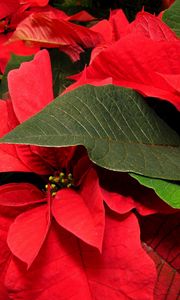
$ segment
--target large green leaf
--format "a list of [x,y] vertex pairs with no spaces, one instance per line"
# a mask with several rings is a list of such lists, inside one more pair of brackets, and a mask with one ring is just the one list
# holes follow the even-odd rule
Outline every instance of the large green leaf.
[[172,182],[160,179],[154,178],[145,177],[141,175],[130,173],[131,176],[137,180],[138,180],[139,183],[145,186],[153,189],[160,198],[166,202],[166,203],[174,208],[180,208],[180,185],[174,182]]
[[174,4],[170,6],[170,8],[165,11],[163,15],[163,20],[172,30],[176,32],[177,36],[180,36],[180,1],[178,0],[176,0]]
[[33,59],[33,55],[29,56],[21,56],[13,54],[12,54],[10,59],[7,65],[4,73],[2,77],[2,79],[0,87],[0,98],[2,98],[3,99],[5,94],[8,90],[7,76],[10,71],[14,69],[16,69],[20,67],[21,63],[25,62],[30,61]]
[[142,97],[132,90],[110,85],[97,87],[86,85],[57,98],[41,112],[16,128],[0,141],[5,142],[21,144],[31,144],[47,146],[63,146],[80,144],[85,146],[89,153],[90,159],[97,164],[108,169],[119,171],[129,171],[151,177],[162,178],[176,180],[180,180],[180,137],[159,118],[155,113],[145,102]]

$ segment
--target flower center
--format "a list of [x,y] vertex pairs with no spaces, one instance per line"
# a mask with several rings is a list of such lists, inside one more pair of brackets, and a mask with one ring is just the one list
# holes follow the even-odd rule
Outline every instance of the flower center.
[[49,177],[49,183],[45,185],[45,189],[47,192],[50,188],[51,195],[54,196],[56,195],[57,191],[61,189],[62,188],[69,188],[74,186],[74,182],[72,174],[70,173],[66,175],[65,173],[61,172],[58,175],[52,176]]

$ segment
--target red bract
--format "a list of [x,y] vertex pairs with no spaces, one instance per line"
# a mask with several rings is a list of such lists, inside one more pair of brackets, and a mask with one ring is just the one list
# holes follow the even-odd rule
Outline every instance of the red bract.
[[172,41],[177,41],[177,38],[174,32],[164,23],[157,17],[148,13],[144,12],[139,12],[137,15],[135,20],[126,27],[125,35],[133,33],[134,34],[141,34],[141,35],[149,38],[152,40],[159,41],[163,40]]
[[113,43],[105,49],[97,54],[92,58],[91,63],[84,71],[81,75],[72,78],[79,80],[68,88],[67,91],[71,90],[76,87],[85,84],[101,85],[109,83],[132,88],[146,96],[155,97],[162,99],[167,100],[176,106],[177,109],[180,109],[180,101],[178,84],[180,76],[180,62],[179,58],[180,48],[180,42],[166,25],[161,22],[158,18],[142,12],[137,18],[137,20],[126,28],[126,33],[124,33],[122,38]]
[[[51,293],[55,293],[55,297],[59,297],[61,293],[69,298],[71,291],[65,287],[71,285],[77,298],[90,297],[89,299],[109,299],[110,295],[112,299],[125,299],[131,295],[134,299],[152,299],[153,288],[155,280],[155,273],[154,266],[142,250],[139,241],[139,229],[135,214],[128,212],[135,206],[132,199],[105,190],[101,188],[95,171],[90,167],[86,174],[82,168],[87,160],[78,162],[75,166],[74,174],[83,176],[76,181],[81,183],[78,190],[63,188],[58,191],[54,197],[40,191],[31,184],[8,184],[0,187],[0,204],[9,207],[24,208],[22,212],[11,225],[8,235],[8,244],[13,254],[28,264],[29,270],[17,259],[13,258],[7,270],[5,282],[10,294],[14,299],[37,296],[42,300],[47,298]],[[110,213],[111,217],[106,216],[106,223],[104,217],[105,213],[103,200],[114,210],[119,212],[120,216]],[[90,247],[86,244],[102,250],[102,254]],[[28,288],[30,283],[33,287],[30,291]],[[52,233],[56,238],[51,239]],[[79,240],[86,241],[85,245]],[[56,221],[54,223],[52,215]],[[65,283],[62,278],[66,278]]]
[[81,46],[88,48],[94,47],[103,40],[100,34],[95,32],[88,28],[71,23],[65,20],[59,18],[50,12],[39,13],[33,13],[18,25],[10,41],[19,40],[23,40],[29,44],[44,47],[58,48],[63,51],[69,54],[72,59],[75,60],[79,59],[79,55],[83,50]]
[[103,43],[102,43],[93,49],[91,55],[91,63],[95,57],[104,49],[105,49],[109,46],[114,42],[118,40],[123,36],[126,31],[128,27],[129,23],[125,15],[122,10],[115,10],[111,12],[109,20],[103,20],[99,22],[91,28],[93,31],[98,32],[102,35],[104,39]]
[[83,243],[64,230],[53,222],[45,242],[35,262],[27,272],[25,267],[21,262],[14,258],[9,265],[6,277],[6,284],[10,296],[15,300],[20,299],[36,299],[43,300],[52,298],[57,299],[92,300],[107,300],[111,299],[115,300],[131,298],[141,300],[152,299],[153,288],[155,277],[154,267],[152,263],[141,247],[139,236],[138,224],[133,214],[128,214],[122,217],[112,216],[106,216],[106,223],[102,254],[101,255],[94,249]]
[[[28,205],[30,206],[33,198],[33,204],[34,206],[39,199],[41,193],[38,189],[29,184],[11,184],[5,185],[0,187],[1,189],[0,196],[1,202],[6,203],[7,206],[0,206],[0,264],[0,300],[9,300],[8,293],[7,295],[7,290],[4,285],[4,281],[7,269],[11,259],[12,254],[7,244],[7,236],[9,228],[15,218],[21,213],[27,209]],[[17,205],[17,198],[19,202]],[[8,206],[9,204],[10,202],[11,206]],[[21,206],[19,205],[21,201]]]
[[[8,236],[8,244],[12,252],[29,266],[30,266],[38,254],[47,235],[51,222],[51,216],[54,216],[58,224],[88,244],[97,248],[101,251],[104,229],[104,217],[105,213],[103,203],[104,202],[113,210],[121,214],[127,213],[135,207],[144,214],[148,214],[158,212],[142,205],[142,204],[135,201],[136,198],[131,185],[131,189],[130,194],[134,195],[134,200],[132,197],[123,195],[123,185],[120,193],[110,192],[101,188],[95,171],[92,167],[88,159],[84,156],[76,163],[72,172],[74,180],[75,190],[63,187],[55,193],[55,196],[51,196],[50,189],[48,194],[43,194],[34,187],[27,184],[11,184],[5,185],[0,188],[0,204],[7,206],[18,207],[23,207],[32,204],[40,206],[28,210],[20,215],[11,226]],[[145,194],[147,199],[152,199],[153,193],[149,196],[146,192]],[[18,199],[21,192],[22,199]],[[161,205],[157,208],[161,210]],[[25,237],[29,236],[28,241]],[[18,242],[20,238],[21,243]],[[32,236],[31,232],[34,232]],[[51,183],[49,188],[51,188]]]
[[[28,263],[32,262],[32,258],[36,259],[28,271],[22,263],[15,258],[11,258],[5,271],[5,284],[7,288],[9,297],[14,299],[39,297],[39,299],[47,299],[53,294],[55,299],[64,299],[74,295],[75,299],[110,299],[124,299],[128,296],[138,299],[151,299],[155,280],[155,272],[154,265],[142,249],[140,244],[138,223],[134,215],[130,213],[119,217],[115,215],[107,216],[103,243],[102,254],[82,242],[66,231],[62,227],[73,233],[66,224],[75,229],[75,236],[82,238],[83,231],[88,236],[93,236],[99,242],[97,234],[103,229],[104,234],[104,218],[102,202],[102,197],[98,191],[97,180],[94,171],[90,170],[79,192],[79,196],[83,195],[84,205],[78,197],[73,190],[60,190],[52,201],[52,212],[57,222],[50,218],[49,211],[50,207],[45,203],[46,199],[38,200],[44,194],[30,184],[9,184],[1,187],[0,199],[6,206],[28,208],[19,215],[11,226],[8,236],[8,243],[13,253]],[[96,225],[96,231],[92,230],[92,224]],[[28,289],[29,284],[33,287]],[[36,208],[31,208],[33,204]],[[7,256],[3,257],[6,261]]]
[[[91,167],[81,179],[76,181],[81,182],[79,190],[61,188],[53,198],[49,193],[45,195],[31,184],[8,184],[0,187],[0,203],[6,206],[21,208],[26,211],[19,214],[11,225],[8,234],[8,244],[12,253],[26,263],[31,268],[27,271],[17,259],[13,258],[7,270],[5,281],[10,296],[14,299],[37,296],[41,299],[46,299],[50,294],[55,293],[55,297],[59,297],[62,293],[68,298],[72,292],[65,286],[73,285],[73,294],[76,293],[76,300],[85,297],[92,299],[109,299],[110,295],[112,299],[125,299],[130,295],[135,299],[152,299],[154,281],[156,280],[154,265],[142,249],[140,244],[138,224],[134,213],[125,213],[134,207],[127,199],[127,204],[121,195],[108,192],[100,188],[96,173]],[[122,208],[119,207],[120,217],[111,213],[112,217],[106,217],[106,227],[105,225],[103,199],[109,203],[111,196],[114,201],[123,202]],[[75,174],[84,174],[81,169],[84,163],[79,162],[75,167]],[[90,247],[86,244],[102,250],[102,254]],[[33,287],[31,291],[27,288],[30,283]],[[69,232],[81,240],[75,239]],[[56,238],[51,239],[52,233]],[[52,220],[53,215],[57,223]],[[79,241],[85,241],[86,245]],[[140,262],[137,257],[141,257]],[[41,294],[37,290],[42,290]],[[70,275],[66,276],[67,271]],[[57,281],[54,281],[55,275]],[[66,229],[66,233],[62,228]]]
[[0,70],[3,74],[4,73],[7,63],[9,60],[12,53],[14,53],[17,55],[23,55],[21,56],[27,55],[31,55],[36,53],[39,51],[39,47],[30,47],[26,45],[25,44],[23,41],[16,41],[10,44],[8,44],[6,43],[11,35],[11,33],[9,34],[0,36]]
[[[61,28],[62,39],[66,38],[65,46],[62,41],[59,43],[64,45],[61,46],[61,50],[64,51],[72,57],[72,59],[77,59],[79,54],[83,49],[77,44],[79,43],[90,48],[93,44],[93,39],[98,39],[98,34],[90,31],[82,26],[77,26],[68,22],[69,21],[73,20],[85,22],[88,21],[92,21],[94,18],[90,14],[85,11],[80,12],[71,16],[69,16],[64,12],[58,9],[52,7],[48,5],[46,5],[48,1],[31,1],[27,1],[13,2],[14,6],[10,1],[5,4],[0,2],[0,7],[3,6],[1,9],[2,13],[4,12],[5,19],[0,22],[0,69],[1,72],[4,73],[7,63],[12,52],[18,55],[26,55],[33,54],[40,50],[40,46],[44,46],[47,41],[37,41],[36,45],[30,45],[33,41],[26,43],[19,38],[12,37],[13,32],[19,24],[20,30],[22,29],[20,23],[27,18],[30,18],[25,22],[26,26],[28,22],[28,31],[34,30],[34,23],[29,23],[29,19],[31,20],[31,15],[38,12],[46,23],[42,24],[41,20],[39,25],[42,31],[42,32],[48,30],[49,23],[53,23],[53,20],[59,20]],[[52,47],[57,47],[57,45],[53,44],[52,38],[57,41],[60,33],[55,32],[51,38],[49,46]],[[78,31],[82,34],[81,40],[77,33],[72,34],[72,30]],[[50,38],[47,33],[46,38]],[[55,28],[52,26],[52,28],[52,32]],[[36,31],[34,33],[37,39]],[[71,36],[68,41],[68,35]],[[60,23],[63,20],[64,23]],[[11,10],[13,13],[10,14]],[[98,41],[94,41],[95,43]]]
[[18,9],[19,5],[19,1],[17,0],[11,0],[3,1],[5,0],[0,0],[0,19],[2,19],[12,14],[13,13]]
[[[20,70],[14,70],[9,75],[9,89],[11,97],[11,100],[0,102],[1,106],[0,108],[2,113],[0,134],[1,136],[9,131],[26,119],[39,111],[53,99],[52,80],[50,60],[46,51],[42,51],[36,55],[31,64],[22,64]],[[11,164],[7,165],[3,164],[0,169],[1,172],[12,171],[35,171],[35,172],[41,169],[40,173],[46,173],[53,167],[48,167],[37,154],[33,153],[32,148],[28,146],[21,147],[12,145],[1,145],[0,148],[2,158],[6,158],[11,160]],[[24,90],[19,88],[19,83],[23,81]],[[32,74],[36,74],[36,79],[32,76]],[[18,81],[14,81],[16,77]],[[18,155],[21,151],[21,156]],[[43,82],[41,85],[38,83]],[[31,91],[29,88],[31,85]],[[31,160],[28,160],[29,156]],[[26,163],[27,159],[29,163]],[[37,166],[35,169],[35,163]],[[5,162],[6,160],[1,160]]]

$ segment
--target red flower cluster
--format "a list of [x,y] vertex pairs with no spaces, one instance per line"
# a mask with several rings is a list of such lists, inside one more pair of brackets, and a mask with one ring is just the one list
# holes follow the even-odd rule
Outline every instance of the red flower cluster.
[[[2,185],[0,189],[0,204],[7,209],[2,218],[2,225],[5,221],[7,236],[7,242],[12,255],[7,262],[2,265],[2,283],[6,288],[13,299],[33,299],[46,299],[52,295],[57,299],[64,293],[68,298],[75,294],[77,299],[110,299],[114,299],[130,297],[134,299],[151,299],[156,276],[154,264],[142,248],[140,241],[139,227],[136,216],[131,210],[135,207],[143,216],[159,211],[167,213],[172,211],[151,192],[147,192],[147,188],[141,188],[128,178],[118,192],[110,192],[100,185],[96,170],[89,160],[85,151],[78,147],[56,148],[47,148],[24,145],[1,145],[1,153],[4,157],[3,161],[11,161],[10,165],[2,164],[1,171],[32,171],[44,177],[44,187],[43,191],[28,183],[15,183]],[[8,78],[10,99],[1,102],[1,115],[5,117],[1,121],[1,135],[33,115],[52,100],[52,83],[49,56],[47,52],[43,50],[37,54],[32,62],[23,63],[19,69],[10,72]],[[10,254],[3,238],[2,243],[2,253]],[[24,84],[21,90],[17,87],[24,77]],[[10,208],[15,215],[12,219],[8,216]],[[36,79],[30,76],[32,72],[36,75]],[[110,209],[105,209],[104,202]],[[29,289],[29,284],[34,287]],[[5,256],[1,256],[2,262]],[[22,262],[26,262],[27,268]]]
[[91,21],[94,19],[91,15],[84,11],[71,16],[69,16],[62,11],[48,5],[48,0],[34,1],[29,1],[9,0],[5,2],[2,0],[0,3],[0,43],[1,47],[0,52],[0,71],[3,73],[12,52],[19,55],[30,55],[35,53],[40,50],[40,47],[57,48],[66,53],[74,60],[79,59],[79,54],[83,51],[83,47],[87,48],[96,46],[96,44],[102,41],[102,36],[88,28],[71,23],[71,21],[79,21],[84,22]]
[[[155,262],[164,268],[164,263],[160,257],[177,268],[177,246],[161,232],[165,217],[173,215],[174,223],[172,227],[175,240],[178,234],[176,228],[177,217],[176,211],[161,201],[153,191],[141,185],[127,174],[116,173],[99,168],[90,161],[86,151],[82,146],[56,147],[40,147],[40,146],[0,144],[0,172],[14,172],[35,173],[43,186],[26,182],[5,184],[0,186],[0,299],[5,300],[45,300],[49,299],[60,300],[70,299],[79,300],[124,300],[128,299],[141,300],[162,299],[168,292],[162,288],[166,285],[157,279],[161,271],[155,267]],[[8,92],[6,101],[0,101],[0,138],[4,135],[40,111],[53,100],[52,77],[50,58],[47,50],[38,50],[42,47],[56,47],[70,55],[72,59],[77,59],[83,47],[93,47],[90,65],[80,74],[73,77],[78,81],[65,91],[86,83],[97,85],[110,83],[133,88],[144,95],[156,97],[170,101],[179,109],[180,105],[178,94],[179,66],[175,61],[179,47],[179,41],[173,32],[156,17],[143,12],[138,15],[135,21],[129,24],[122,11],[117,10],[111,13],[110,20],[102,20],[90,29],[68,22],[72,20],[91,20],[91,16],[85,13],[75,15],[71,17],[47,5],[47,1],[10,1],[13,5],[9,6],[2,1],[0,3],[3,21],[12,32],[8,36],[2,31],[2,40],[10,40],[13,44],[4,44],[0,53],[0,63],[3,70],[11,52],[26,49],[32,53],[37,52],[32,61],[21,64],[20,68],[9,72],[8,77]],[[176,294],[178,287],[177,276],[173,283],[172,298]],[[150,252],[156,247],[156,257]],[[159,234],[154,242],[155,230]],[[24,41],[32,44],[32,48],[26,45]],[[152,229],[148,222],[153,224]],[[121,58],[121,64],[117,63]]]
[[[179,87],[180,73],[180,62],[179,58],[180,48],[180,43],[174,32],[157,17],[145,12],[138,13],[135,21],[129,24],[125,16],[120,9],[111,14],[109,21],[102,21],[95,25],[94,30],[104,36],[104,43],[97,46],[92,53],[90,66],[86,67],[83,73],[70,78],[77,80],[75,84],[69,87],[67,91],[84,84],[102,85],[107,84],[113,84],[134,89],[139,92],[144,96],[155,97],[171,102],[179,111],[180,107]],[[118,62],[120,58],[121,63]]]

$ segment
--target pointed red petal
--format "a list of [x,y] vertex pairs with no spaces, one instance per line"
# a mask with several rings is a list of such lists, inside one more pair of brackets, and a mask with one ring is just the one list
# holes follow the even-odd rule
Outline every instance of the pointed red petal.
[[113,29],[110,23],[110,22],[107,21],[109,20],[103,20],[97,23],[93,26],[90,28],[95,32],[96,32],[100,33],[103,38],[105,43],[111,43],[113,39]]
[[137,34],[141,34],[142,36],[150,38],[152,40],[160,41],[161,40],[165,40],[170,41],[177,40],[177,38],[174,32],[163,22],[156,16],[146,12],[139,12],[136,17],[135,21],[134,21],[129,25],[127,29],[126,34],[131,33]]
[[103,20],[99,22],[92,27],[91,28],[93,31],[98,32],[103,36],[104,42],[99,45],[98,45],[92,50],[90,64],[98,54],[109,46],[114,42],[118,40],[125,34],[128,27],[129,23],[123,11],[119,9],[118,11],[118,9],[116,10],[111,11],[109,21],[105,20]]
[[20,39],[30,43],[36,45],[43,47],[57,48],[62,47],[63,51],[65,50],[66,52],[71,49],[72,55],[79,55],[79,51],[83,51],[82,50],[79,45],[80,45],[86,48],[90,48],[96,46],[102,39],[101,35],[92,31],[92,30],[83,26],[78,25],[71,23],[67,21],[51,15],[47,12],[39,13],[38,12],[32,14],[24,20],[17,26],[16,30],[13,35],[11,41],[15,40]]
[[101,191],[102,191],[103,198],[105,202],[112,210],[121,214],[123,214],[128,212],[134,208],[135,208],[136,205],[132,197],[120,195],[121,194],[105,191],[107,190],[102,189]]
[[104,214],[103,201],[99,186],[95,176],[95,172],[91,171],[83,182],[83,186],[80,193],[78,193],[72,190],[64,189],[58,192],[52,204],[52,212],[58,223],[63,227],[87,243],[97,248],[101,251],[104,229]]
[[99,172],[100,183],[102,188],[102,192],[104,193],[104,200],[109,207],[116,212],[121,214],[127,212],[133,208],[135,208],[140,214],[144,216],[157,213],[166,214],[172,214],[177,212],[177,210],[172,208],[159,198],[152,189],[150,189],[140,184],[133,178],[126,173],[117,172],[117,173],[109,170],[101,169]]
[[17,207],[20,206],[27,206],[25,205],[35,204],[43,201],[45,200],[42,200],[44,197],[43,193],[37,188],[33,185],[28,183],[8,183],[10,184],[5,184],[1,186],[0,187],[0,205]]
[[39,251],[43,244],[50,226],[50,219],[48,207],[47,205],[42,205],[38,207],[30,210],[19,215],[12,224],[9,231],[7,241],[9,247],[13,254],[21,260],[26,263],[29,268],[35,259],[39,252]]
[[[8,82],[9,90],[15,114],[20,123],[24,122],[26,120],[32,116],[37,113],[49,103],[53,100],[52,82],[51,65],[49,55],[46,50],[42,50],[35,55],[34,59],[30,62],[22,63],[19,69],[13,70],[8,74]],[[19,86],[22,81],[24,85]]]
[[81,11],[73,15],[66,18],[66,20],[71,21],[76,21],[85,22],[89,22],[95,20],[95,18],[94,17],[84,10]]
[[[26,172],[30,171],[28,167],[26,167],[18,156],[16,151],[16,147],[13,145],[7,144],[9,145],[2,145],[1,143],[0,148],[0,155],[1,159],[0,170],[1,172],[18,171],[26,171]],[[0,123],[0,137],[9,132],[13,127],[10,126],[13,116],[12,114],[9,114],[9,106],[10,102],[9,100],[3,101],[0,100],[0,116],[1,114]],[[17,125],[16,121],[15,122]]]
[[126,31],[129,25],[129,22],[124,13],[123,10],[119,9],[115,10],[114,10],[111,12],[109,21],[113,29],[113,41],[116,41],[122,37]]

